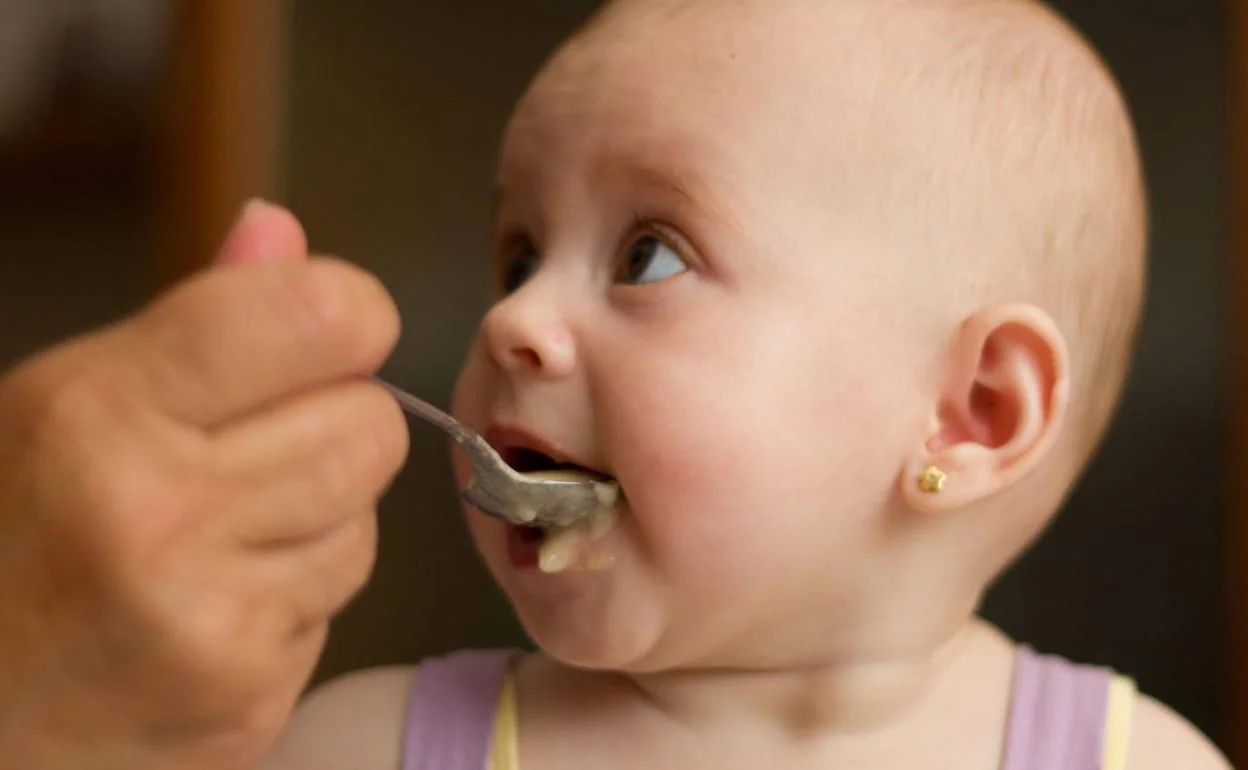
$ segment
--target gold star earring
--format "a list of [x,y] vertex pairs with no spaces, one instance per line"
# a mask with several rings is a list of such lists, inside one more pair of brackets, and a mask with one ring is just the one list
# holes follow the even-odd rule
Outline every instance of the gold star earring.
[[946,474],[937,467],[933,465],[928,467],[919,474],[918,481],[918,487],[924,492],[930,494],[938,494],[942,492],[948,477]]

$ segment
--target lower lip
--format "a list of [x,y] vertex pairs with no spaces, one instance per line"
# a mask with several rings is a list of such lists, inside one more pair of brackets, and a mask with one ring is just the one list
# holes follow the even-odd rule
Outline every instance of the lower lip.
[[539,565],[539,553],[543,539],[542,532],[528,527],[508,526],[508,550],[511,563],[514,569],[537,569]]

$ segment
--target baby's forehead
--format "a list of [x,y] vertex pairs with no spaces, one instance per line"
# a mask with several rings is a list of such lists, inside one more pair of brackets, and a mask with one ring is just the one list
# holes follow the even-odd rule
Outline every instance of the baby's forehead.
[[[831,162],[820,170],[829,180],[851,173],[848,165],[904,163],[942,139],[938,126],[946,126],[946,135],[966,134],[962,111],[995,109],[992,104],[976,103],[977,84],[993,64],[983,44],[959,49],[958,39],[993,38],[990,22],[931,10],[968,4],[942,0],[918,3],[893,0],[727,0],[679,2],[672,0],[628,0],[616,3],[552,57],[514,111],[505,146],[506,156],[548,154],[553,147],[570,155],[609,152],[622,155],[644,145],[646,151],[676,156],[695,155],[704,147],[720,158],[784,173],[788,161],[808,170]],[[1031,27],[1025,18],[1015,26]],[[937,154],[953,155],[953,147]]]
[[[1048,165],[1003,175],[1021,157],[1046,153],[1038,141],[1065,122],[1058,108],[1068,99],[1036,92],[1046,82],[1077,92],[1032,65],[1060,60],[1051,50],[1065,32],[1023,2],[932,0],[922,3],[893,0],[706,0],[702,1],[629,0],[611,5],[608,12],[554,56],[518,105],[505,137],[499,176],[503,189],[565,186],[562,199],[600,193],[612,183],[660,180],[693,198],[719,197],[743,219],[780,201],[821,208],[832,216],[874,221],[892,209],[915,224],[923,213],[947,222],[980,204],[991,209],[1004,192],[1025,199],[1029,181],[1059,180],[1062,152]],[[970,16],[959,9],[973,6],[1011,12]],[[1076,75],[1092,68],[1080,65],[1065,68]]]
[[874,95],[862,80],[862,69],[820,73],[816,79],[803,72],[775,41],[754,31],[728,45],[695,46],[677,30],[631,23],[622,30],[592,32],[563,49],[541,73],[515,109],[506,133],[500,168],[501,186],[509,188],[519,179],[576,175],[602,182],[604,177],[642,182],[654,188],[656,180],[698,199],[708,189],[735,196],[741,189],[779,187],[761,192],[773,198],[788,190],[800,195],[804,184],[817,184],[826,193],[838,180],[851,177],[848,166],[862,157],[862,145],[880,132],[868,126],[875,118]]
[[571,109],[586,111],[605,120],[657,120],[669,115],[704,116],[707,122],[745,122],[752,116],[797,119],[795,106],[826,106],[832,109],[850,105],[854,91],[875,85],[874,56],[852,36],[852,25],[838,21],[843,14],[829,14],[818,36],[799,44],[793,33],[811,25],[792,13],[792,1],[760,5],[773,10],[769,25],[730,9],[749,4],[728,2],[722,8],[713,3],[699,4],[699,13],[666,15],[621,12],[580,34],[558,51],[535,80],[518,107],[517,115],[547,116]]

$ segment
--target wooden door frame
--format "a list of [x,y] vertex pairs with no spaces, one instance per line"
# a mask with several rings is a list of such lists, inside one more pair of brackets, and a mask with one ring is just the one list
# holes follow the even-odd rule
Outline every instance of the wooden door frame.
[[161,147],[161,238],[156,269],[160,282],[175,281],[209,261],[243,202],[253,197],[274,197],[279,187],[283,106],[287,96],[284,86],[289,14],[293,0],[179,0],[174,18],[171,69],[166,103],[165,140]]
[[1229,118],[1230,198],[1229,213],[1233,296],[1229,315],[1232,323],[1230,338],[1232,388],[1228,402],[1233,413],[1229,473],[1231,502],[1227,530],[1228,595],[1230,696],[1229,720],[1225,732],[1230,742],[1231,761],[1237,767],[1248,767],[1248,0],[1233,0],[1228,4],[1230,19],[1229,63]]

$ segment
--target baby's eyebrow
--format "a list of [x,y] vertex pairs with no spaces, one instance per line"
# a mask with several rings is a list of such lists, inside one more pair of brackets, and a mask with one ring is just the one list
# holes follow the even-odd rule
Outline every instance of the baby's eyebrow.
[[705,196],[699,195],[699,185],[688,172],[682,172],[674,168],[663,170],[645,166],[639,166],[632,169],[632,174],[635,178],[636,182],[640,186],[662,190],[669,190],[691,205],[698,205],[699,199]]
[[716,225],[740,232],[739,218],[705,180],[703,176],[691,170],[673,166],[658,168],[647,165],[634,165],[629,170],[634,185],[673,198],[680,209]]
[[[628,164],[627,175],[631,186],[672,198],[679,209],[689,215],[695,215],[720,227],[741,233],[738,216],[716,196],[699,175],[691,171],[674,166],[659,168],[651,165]],[[492,188],[490,210],[491,221],[497,221],[507,194],[507,187],[502,179],[496,179]]]

